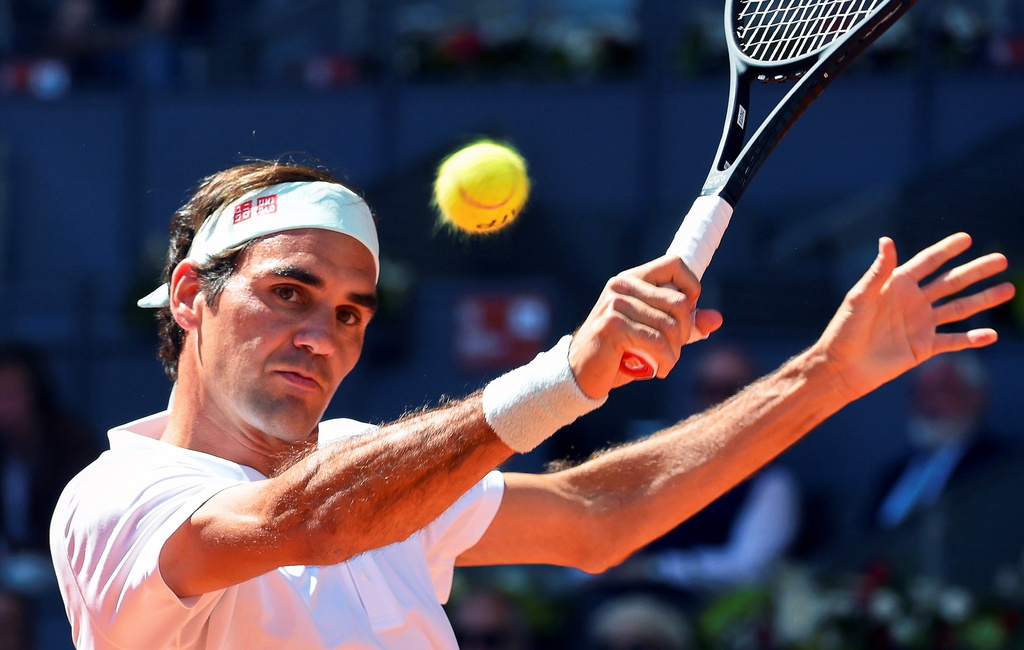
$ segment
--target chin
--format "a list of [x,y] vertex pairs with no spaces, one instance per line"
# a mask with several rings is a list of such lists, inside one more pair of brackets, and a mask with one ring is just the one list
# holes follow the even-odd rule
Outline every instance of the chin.
[[311,441],[315,441],[316,437],[318,421],[311,423],[304,419],[302,422],[288,423],[279,422],[268,423],[268,427],[261,429],[269,436],[290,444],[299,444]]
[[308,413],[292,413],[292,417],[286,417],[287,409],[281,408],[263,412],[257,415],[252,421],[253,426],[269,438],[275,439],[288,444],[300,444],[316,439],[320,417],[314,417]]
[[248,424],[268,438],[268,443],[273,445],[273,439],[290,444],[299,444],[315,438],[318,425],[327,405],[309,395],[300,396],[268,390],[264,388],[245,392],[237,401],[245,405],[240,414]]

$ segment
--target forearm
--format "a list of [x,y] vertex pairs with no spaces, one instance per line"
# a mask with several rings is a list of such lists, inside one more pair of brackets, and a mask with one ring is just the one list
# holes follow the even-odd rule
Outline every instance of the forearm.
[[280,566],[334,564],[371,549],[401,541],[442,513],[476,482],[513,452],[485,424],[479,394],[446,406],[406,418],[390,426],[314,450],[269,480],[242,483],[219,493],[202,505],[164,544],[159,564],[165,582],[179,596],[192,596],[237,584]]
[[[567,472],[563,479],[587,506],[590,516],[599,518],[594,527],[619,531],[606,552],[611,565],[675,527],[792,445],[846,403],[833,384],[824,358],[813,348],[788,361],[779,370],[754,384],[724,403],[635,444],[609,451]],[[608,526],[606,522],[620,521],[626,516],[632,524],[628,527]]]
[[268,496],[267,505],[275,510],[267,517],[278,530],[287,531],[297,539],[310,539],[309,551],[317,557],[304,559],[308,563],[336,562],[366,550],[401,541],[436,518],[474,484],[513,453],[486,424],[479,393],[461,401],[410,416],[356,438],[328,445],[307,456],[274,479],[275,488]]
[[[192,595],[227,586],[284,565],[337,563],[365,551],[402,541],[438,517],[487,473],[517,451],[527,449],[603,401],[591,399],[581,392],[566,361],[567,338],[546,354],[490,383],[483,391],[464,399],[407,417],[379,429],[310,451],[267,481],[245,483],[222,492],[206,502],[164,546],[160,567],[175,575],[167,580],[178,595]],[[178,569],[187,557],[187,568]]]

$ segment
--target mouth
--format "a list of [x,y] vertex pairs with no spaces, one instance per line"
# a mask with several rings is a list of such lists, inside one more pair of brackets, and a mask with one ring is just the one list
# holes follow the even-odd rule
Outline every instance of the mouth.
[[314,377],[301,371],[293,370],[280,370],[275,373],[283,378],[288,384],[301,389],[311,391],[321,389],[321,384]]

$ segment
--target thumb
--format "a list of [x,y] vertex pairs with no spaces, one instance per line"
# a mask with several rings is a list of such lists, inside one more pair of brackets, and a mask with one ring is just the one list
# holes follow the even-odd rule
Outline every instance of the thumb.
[[870,267],[851,290],[851,297],[867,300],[877,297],[897,266],[897,255],[894,241],[888,237],[881,237],[878,242],[878,252]]

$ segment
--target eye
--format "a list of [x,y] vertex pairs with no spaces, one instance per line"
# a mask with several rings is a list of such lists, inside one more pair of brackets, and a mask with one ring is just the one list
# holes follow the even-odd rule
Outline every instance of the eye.
[[273,291],[277,297],[286,302],[297,302],[299,295],[294,287],[286,286],[281,286],[273,288]]
[[359,323],[361,319],[361,315],[356,310],[343,308],[339,308],[337,312],[337,317],[338,321],[345,325],[354,325]]

